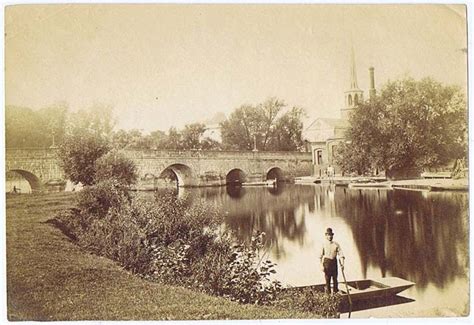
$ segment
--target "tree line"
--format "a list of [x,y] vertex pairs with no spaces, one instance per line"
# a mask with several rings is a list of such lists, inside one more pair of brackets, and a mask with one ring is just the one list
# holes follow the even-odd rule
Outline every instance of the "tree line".
[[96,106],[71,112],[66,104],[62,103],[36,110],[24,107],[6,106],[6,148],[50,147],[62,143],[68,135],[80,133],[89,133],[106,137],[115,149],[155,149],[178,150],[251,150],[255,148],[259,150],[290,151],[302,150],[303,144],[302,138],[304,110],[298,107],[288,108],[284,101],[271,97],[262,103],[255,105],[245,104],[234,110],[228,118],[219,124],[221,132],[221,142],[207,134],[207,126],[202,123],[193,123],[185,125],[181,130],[173,126],[167,131],[157,130],[147,133],[137,129],[126,130],[120,129],[116,130],[116,122],[113,115],[113,109],[108,106]]
[[350,126],[346,132],[346,141],[339,145],[336,150],[336,162],[346,172],[360,174],[369,173],[376,170],[389,172],[399,170],[415,169],[420,170],[427,167],[443,166],[452,163],[455,159],[462,160],[467,159],[468,151],[468,121],[466,100],[460,88],[455,86],[446,86],[430,78],[426,78],[418,81],[411,78],[407,78],[388,82],[382,87],[380,94],[359,104],[350,117]]
[[[336,162],[344,172],[362,174],[378,170],[386,171],[410,168],[419,169],[447,164],[457,159],[466,161],[468,150],[467,101],[458,86],[447,86],[428,78],[419,81],[409,78],[387,82],[375,97],[359,103],[350,117],[350,125],[345,134],[345,141],[338,145],[335,151]],[[179,130],[173,126],[166,132],[158,130],[146,134],[139,130],[116,130],[112,107],[97,107],[71,112],[64,103],[34,111],[29,108],[6,106],[6,148],[46,147],[63,142],[70,134],[90,133],[107,139],[114,149],[218,150],[228,150],[293,151],[303,150],[303,120],[305,113],[301,107],[288,107],[281,99],[269,98],[262,103],[242,105],[234,110],[227,119],[220,123],[221,142],[206,135],[206,124],[192,123]]]

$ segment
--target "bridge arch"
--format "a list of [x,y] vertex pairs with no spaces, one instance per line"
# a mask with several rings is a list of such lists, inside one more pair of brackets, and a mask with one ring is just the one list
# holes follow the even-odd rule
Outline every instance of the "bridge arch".
[[39,191],[40,191],[42,187],[42,183],[40,179],[37,176],[30,172],[25,170],[19,169],[11,169],[7,172],[13,172],[18,174],[22,176],[29,184],[32,192]]
[[276,179],[278,182],[286,180],[285,179],[285,174],[283,170],[279,167],[273,167],[269,169],[268,168],[266,175],[266,179],[269,180]]
[[172,174],[176,177],[177,186],[181,187],[186,186],[190,186],[194,185],[193,180],[194,182],[192,171],[190,167],[186,165],[178,163],[169,166],[162,171],[159,177],[160,178],[164,178]]
[[229,171],[226,176],[226,184],[233,185],[238,185],[244,183],[246,180],[246,176],[245,172],[240,169],[236,168]]

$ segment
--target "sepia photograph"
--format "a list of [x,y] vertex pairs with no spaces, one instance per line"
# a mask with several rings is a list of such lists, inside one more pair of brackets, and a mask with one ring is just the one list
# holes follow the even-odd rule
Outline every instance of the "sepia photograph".
[[468,25],[470,7],[465,3],[305,3],[29,3],[4,5],[4,109],[5,321],[266,321],[348,319],[414,320],[424,318],[469,322],[471,311],[469,190]]

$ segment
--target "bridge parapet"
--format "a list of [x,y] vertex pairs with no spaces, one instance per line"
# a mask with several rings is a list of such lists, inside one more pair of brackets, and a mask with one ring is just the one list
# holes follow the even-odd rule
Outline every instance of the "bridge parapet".
[[[123,151],[124,155],[134,161],[137,166],[140,179],[145,179],[152,175],[159,178],[164,170],[170,170],[174,173],[189,186],[204,186],[212,184],[225,184],[227,175],[233,170],[240,170],[252,180],[265,180],[268,175],[284,175],[288,177],[310,175],[312,168],[312,162],[311,153],[301,152],[274,152],[262,151],[258,152],[244,151],[159,150],[134,150],[128,149]],[[43,184],[59,178],[64,179],[64,174],[60,167],[56,149],[47,148],[43,149],[34,148],[20,149],[8,148],[6,152],[6,170],[27,172],[37,177]],[[276,172],[275,168],[280,171]]]
[[193,150],[141,150],[125,149],[126,156],[130,158],[207,158],[205,159],[214,158],[223,158],[228,159],[234,157],[238,159],[248,158],[255,159],[286,159],[290,158],[295,159],[299,159],[305,161],[310,161],[312,158],[310,153],[306,152],[268,151],[250,152],[252,151],[215,151]]
[[49,148],[27,148],[17,149],[7,148],[5,151],[6,159],[25,158],[37,159],[41,158],[56,159],[57,157],[57,149]]

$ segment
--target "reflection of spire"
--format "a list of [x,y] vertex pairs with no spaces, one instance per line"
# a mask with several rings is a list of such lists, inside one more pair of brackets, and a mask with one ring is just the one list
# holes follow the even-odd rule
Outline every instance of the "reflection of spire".
[[353,89],[358,89],[356,69],[355,58],[354,49],[352,45],[351,47],[351,72],[350,87],[351,91]]

